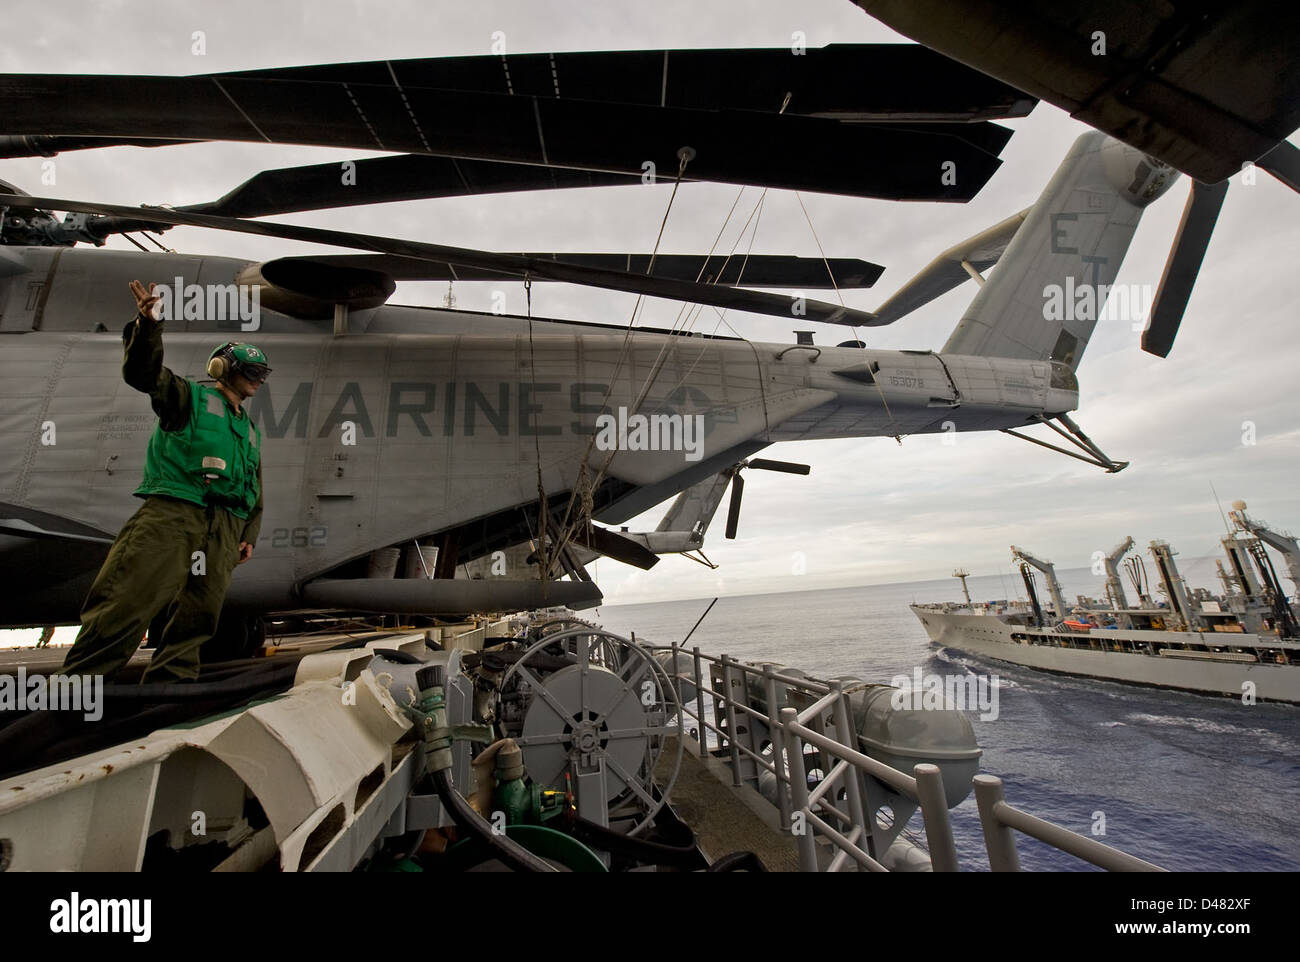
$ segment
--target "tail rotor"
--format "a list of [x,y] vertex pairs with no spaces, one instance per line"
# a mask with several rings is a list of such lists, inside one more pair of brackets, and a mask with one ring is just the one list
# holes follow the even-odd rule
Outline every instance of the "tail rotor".
[[[1171,350],[1227,193],[1229,179],[1215,184],[1207,184],[1194,180],[1152,307],[1150,317],[1141,342],[1144,351],[1165,358]],[[1300,193],[1300,151],[1284,140],[1259,159],[1256,164],[1296,191]]]
[[807,476],[812,468],[808,465],[765,459],[752,459],[740,462],[731,468],[731,490],[725,534],[726,539],[734,540],[736,536],[744,487],[741,471],[746,468],[774,471]]

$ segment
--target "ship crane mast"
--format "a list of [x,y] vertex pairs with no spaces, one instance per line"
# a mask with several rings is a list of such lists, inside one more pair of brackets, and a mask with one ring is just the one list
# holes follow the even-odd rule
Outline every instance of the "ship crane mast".
[[1050,562],[1038,558],[1012,545],[1011,550],[1015,558],[1027,563],[1043,573],[1053,602],[1057,620],[1063,620],[1069,616],[1069,611],[1065,604],[1060,585],[1055,574],[1054,565]]
[[1289,534],[1274,531],[1262,523],[1251,519],[1245,514],[1246,502],[1234,501],[1231,516],[1239,531],[1255,537],[1246,541],[1246,548],[1266,588],[1265,595],[1266,604],[1271,608],[1275,627],[1283,637],[1300,637],[1300,630],[1295,611],[1288,603],[1286,595],[1264,545],[1274,547],[1285,559],[1291,580],[1300,588],[1300,544]]
[[1154,540],[1149,543],[1149,550],[1156,564],[1162,587],[1168,599],[1171,618],[1180,621],[1182,630],[1199,631],[1205,627],[1204,621],[1198,613],[1198,609],[1189,597],[1188,590],[1174,559],[1176,553],[1167,541]]
[[1248,517],[1245,512],[1246,502],[1238,500],[1233,502],[1231,516],[1239,530],[1248,532],[1279,552],[1283,557],[1287,566],[1288,576],[1300,591],[1300,544],[1295,537],[1285,532],[1275,531],[1262,522]]
[[960,567],[955,569],[952,576],[956,578],[960,579],[965,599],[966,605],[970,606],[972,603],[966,580],[970,573],[965,569]]
[[1132,627],[1131,617],[1122,610],[1129,608],[1119,573],[1120,560],[1134,545],[1133,537],[1129,536],[1105,557],[1103,563],[1105,567],[1107,591],[1117,612],[1116,617],[1117,627],[1126,629]]

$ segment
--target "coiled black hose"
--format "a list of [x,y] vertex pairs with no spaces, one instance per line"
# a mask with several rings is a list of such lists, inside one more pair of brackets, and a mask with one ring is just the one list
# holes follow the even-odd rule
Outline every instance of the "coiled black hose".
[[438,798],[461,829],[487,846],[497,858],[514,871],[535,872],[556,872],[555,868],[504,835],[495,834],[490,823],[471,807],[466,799],[455,790],[450,781],[448,770],[442,770],[431,775]]
[[[575,838],[614,854],[625,855],[643,862],[677,867],[690,865],[702,859],[693,841],[689,846],[668,845],[627,836],[580,817],[571,815],[567,821],[568,830]],[[707,872],[724,872],[741,871],[764,872],[769,871],[754,852],[742,851],[725,855],[707,867]]]
[[639,861],[659,865],[684,866],[700,861],[701,857],[694,843],[684,846],[669,845],[628,836],[575,815],[570,815],[566,821],[566,827],[574,838],[613,854],[624,855]]
[[737,871],[760,872],[765,873],[769,871],[754,852],[746,851],[738,851],[727,855],[720,858],[708,866],[706,872],[730,872]]

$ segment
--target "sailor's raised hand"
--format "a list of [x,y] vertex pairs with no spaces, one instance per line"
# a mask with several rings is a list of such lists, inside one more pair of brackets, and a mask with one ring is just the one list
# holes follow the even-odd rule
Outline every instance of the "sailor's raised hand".
[[141,282],[137,280],[129,281],[129,287],[137,302],[138,314],[160,323],[155,308],[160,298],[153,293],[157,285],[151,281],[147,290]]

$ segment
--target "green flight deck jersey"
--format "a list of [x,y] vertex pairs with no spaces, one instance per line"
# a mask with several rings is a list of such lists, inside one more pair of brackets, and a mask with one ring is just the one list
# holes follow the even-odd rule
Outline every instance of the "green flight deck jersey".
[[147,450],[143,481],[134,493],[141,497],[162,494],[201,505],[211,504],[224,507],[237,517],[246,520],[259,501],[260,434],[246,411],[234,412],[219,391],[209,386],[190,382],[188,395],[189,411],[184,426],[178,430],[165,431],[161,422],[156,425]]
[[217,505],[244,522],[240,540],[254,545],[260,532],[262,514],[261,435],[245,408],[237,411],[216,388],[178,376],[163,365],[162,324],[143,317],[127,323],[122,332],[125,349],[123,374],[126,384],[149,395],[158,420],[147,449],[142,484],[133,492],[142,499],[158,494],[202,506]]

